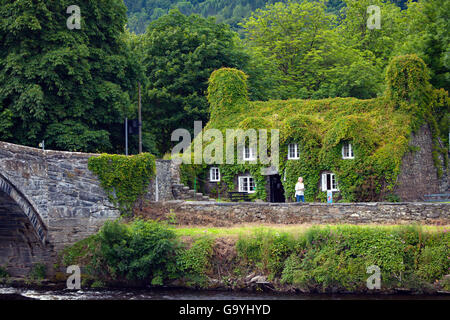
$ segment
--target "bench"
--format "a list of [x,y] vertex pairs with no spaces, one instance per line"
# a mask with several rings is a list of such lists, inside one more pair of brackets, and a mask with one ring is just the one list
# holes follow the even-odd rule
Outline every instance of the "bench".
[[250,201],[250,198],[248,193],[244,192],[228,192],[228,194],[230,201],[234,202],[241,201]]
[[445,193],[447,194],[434,194],[424,195],[424,200],[427,202],[445,202],[450,201],[450,193]]

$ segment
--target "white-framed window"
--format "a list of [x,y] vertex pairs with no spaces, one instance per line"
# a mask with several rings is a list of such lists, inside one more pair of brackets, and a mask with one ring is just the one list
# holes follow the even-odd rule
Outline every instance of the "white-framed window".
[[342,148],[342,158],[345,159],[354,159],[354,155],[353,151],[352,144],[348,142],[344,142]]
[[220,180],[220,171],[218,167],[211,167],[210,170],[210,182],[219,182]]
[[255,183],[253,177],[249,176],[240,176],[239,178],[238,176],[239,192],[255,193],[253,192],[257,191],[255,189]]
[[288,159],[292,160],[296,160],[299,159],[300,154],[298,146],[298,144],[289,144],[288,147]]
[[243,159],[246,161],[252,161],[256,160],[256,149],[252,147],[246,146],[245,146],[243,150]]
[[322,191],[339,191],[337,181],[335,174],[331,173],[323,173],[322,176],[322,184],[321,182],[322,187]]

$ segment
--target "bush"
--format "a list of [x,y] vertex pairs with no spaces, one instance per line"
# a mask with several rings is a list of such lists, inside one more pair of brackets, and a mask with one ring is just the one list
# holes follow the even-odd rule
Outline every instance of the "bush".
[[29,275],[32,280],[41,280],[45,279],[46,275],[46,267],[44,264],[40,263],[35,263],[37,264],[34,264],[31,270]]
[[446,274],[450,271],[450,249],[447,243],[442,245],[429,247],[425,247],[422,251],[419,258],[418,274],[421,278],[431,282],[441,279],[442,276]]
[[255,264],[258,269],[269,272],[271,278],[276,276],[280,276],[284,265],[284,261],[290,256],[294,249],[295,245],[294,239],[289,235],[285,233],[278,233],[267,231],[261,230],[257,231],[254,237],[240,238],[236,245],[238,256],[244,260],[249,265]]
[[281,281],[281,283],[286,284],[293,284],[294,282],[294,273],[296,273],[301,270],[301,258],[296,254],[292,254],[285,260],[284,264],[284,268],[282,272]]
[[206,280],[206,276],[211,266],[210,260],[212,256],[213,250],[213,240],[207,237],[203,237],[195,241],[189,249],[180,250],[177,260],[178,267],[180,272],[187,278],[190,283],[195,284],[204,285]]
[[273,276],[280,276],[281,283],[320,291],[343,290],[365,290],[368,276],[366,268],[372,265],[378,266],[381,271],[382,287],[391,288],[401,286],[414,289],[420,288],[424,289],[425,284],[441,279],[448,271],[450,266],[449,251],[450,238],[447,234],[438,232],[434,233],[424,231],[420,226],[382,227],[336,226],[334,227],[314,227],[310,228],[296,239],[283,236],[276,237],[269,233],[264,234],[258,233],[251,237],[239,240],[237,248],[240,255],[247,265],[259,268],[259,262]]
[[130,224],[125,224],[118,221],[108,221],[97,234],[76,243],[63,251],[62,258],[63,265],[78,264],[86,265],[87,276],[95,282],[103,284],[111,281],[135,281],[157,285],[162,285],[168,280],[184,276],[189,283],[196,285],[205,285],[205,276],[211,265],[210,261],[213,251],[213,240],[205,237],[196,240],[190,248],[184,248],[178,240],[173,230],[168,225],[153,221],[144,221],[139,219]]
[[0,279],[5,279],[9,277],[9,273],[7,271],[5,267],[0,266]]
[[94,267],[95,271],[105,277],[109,277],[113,279],[128,280],[144,280],[151,279],[152,283],[161,285],[166,278],[173,278],[176,272],[176,259],[175,252],[178,246],[176,239],[175,233],[165,225],[154,221],[147,221],[137,220],[128,226],[117,221],[113,222],[107,222],[97,236],[98,248],[94,253],[91,263]]

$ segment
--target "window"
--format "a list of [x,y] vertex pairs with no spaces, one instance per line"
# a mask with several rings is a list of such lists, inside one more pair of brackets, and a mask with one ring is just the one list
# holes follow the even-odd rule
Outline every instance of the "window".
[[255,183],[253,177],[247,176],[243,176],[245,177],[240,177],[238,178],[239,186],[239,192],[255,193]]
[[354,159],[354,155],[351,143],[345,141],[342,147],[342,158],[345,159]]
[[331,173],[323,173],[322,176],[322,191],[339,191],[335,174]]
[[289,144],[288,147],[288,159],[299,159],[299,151],[298,144]]
[[256,159],[256,152],[255,148],[250,147],[246,146],[245,145],[243,152],[243,159],[249,161],[257,160]]
[[218,167],[211,167],[210,170],[210,182],[219,182],[220,180],[220,171]]

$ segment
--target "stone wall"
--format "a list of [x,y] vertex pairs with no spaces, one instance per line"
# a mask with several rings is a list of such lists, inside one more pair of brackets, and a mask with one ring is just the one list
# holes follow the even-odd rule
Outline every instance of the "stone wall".
[[432,135],[428,125],[424,125],[418,132],[412,134],[410,141],[410,146],[418,150],[408,152],[403,158],[400,173],[398,177],[396,186],[394,193],[399,196],[402,201],[416,201],[424,200],[424,195],[440,193],[446,193],[450,192],[449,187],[449,181],[448,168],[444,169],[444,173],[443,178],[439,179],[432,155]]
[[156,176],[151,181],[149,185],[148,191],[145,197],[147,200],[154,201],[164,201],[173,200],[174,198],[172,191],[172,186],[175,181],[179,180],[179,173],[177,177],[178,170],[174,171],[173,164],[171,160],[162,160],[158,159],[156,162]]
[[316,203],[286,203],[244,202],[234,203],[226,202],[222,203],[200,202],[170,201],[166,202],[154,203],[149,204],[153,212],[158,213],[162,216],[172,210],[173,213],[185,216],[200,217],[195,221],[201,221],[202,216],[209,217],[211,221],[215,221],[221,225],[221,221],[226,221],[233,224],[248,223],[301,224],[305,223],[318,224],[334,224],[338,223],[359,224],[368,224],[375,223],[386,224],[409,223],[432,224],[450,224],[450,204],[446,203],[343,203],[336,204]]

